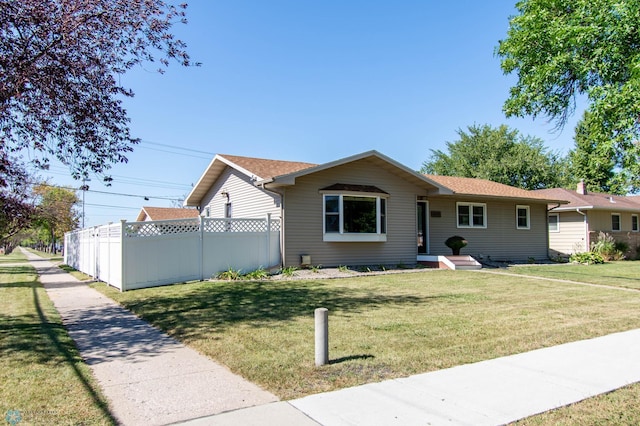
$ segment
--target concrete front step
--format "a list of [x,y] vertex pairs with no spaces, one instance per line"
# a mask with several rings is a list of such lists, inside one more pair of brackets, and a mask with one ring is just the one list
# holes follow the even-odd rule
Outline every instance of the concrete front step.
[[445,256],[448,261],[449,261],[447,265],[452,269],[457,270],[474,270],[481,269],[482,265],[473,258],[473,257],[465,255],[461,255],[459,256]]

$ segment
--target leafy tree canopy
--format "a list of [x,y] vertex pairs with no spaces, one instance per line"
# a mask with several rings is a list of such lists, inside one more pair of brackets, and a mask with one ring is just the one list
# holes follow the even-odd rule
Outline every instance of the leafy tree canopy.
[[12,169],[12,173],[7,176],[3,185],[0,185],[0,245],[5,247],[8,240],[29,225],[35,213],[35,208],[30,195],[29,176],[25,169],[16,164]]
[[422,173],[453,176],[481,178],[529,190],[564,186],[566,177],[566,163],[561,157],[545,148],[543,142],[538,138],[520,135],[518,131],[509,128],[505,125],[495,128],[488,125],[468,127],[467,131],[458,130],[459,140],[447,143],[447,153],[440,150],[431,150],[432,154],[429,160],[423,163]]
[[46,183],[42,183],[34,186],[33,190],[36,200],[36,209],[33,220],[33,227],[40,228],[46,230],[50,237],[49,242],[54,245],[56,240],[61,240],[66,232],[68,232],[76,228],[78,224],[78,214],[76,206],[79,202],[78,197],[73,189],[55,186]]
[[599,134],[593,128],[593,122],[588,119],[588,111],[576,127],[575,148],[568,153],[571,174],[576,184],[581,178],[589,191],[625,195],[629,187],[628,179],[625,173],[617,172],[618,155],[606,141],[598,140]]
[[575,109],[577,97],[584,96],[589,104],[589,115],[583,120],[594,140],[604,151],[614,153],[620,169],[636,181],[631,184],[637,189],[640,185],[640,147],[637,141],[640,135],[640,32],[637,27],[640,20],[640,3],[636,0],[522,0],[516,4],[519,14],[511,18],[507,37],[498,43],[497,54],[501,59],[501,67],[506,74],[516,73],[518,79],[504,105],[506,116],[544,115],[552,119],[561,128]]
[[160,0],[0,0],[0,186],[4,186],[17,158],[11,155],[28,150],[37,165],[46,166],[52,156],[70,166],[73,177],[80,179],[92,172],[102,175],[115,163],[127,161],[126,154],[138,140],[130,135],[128,125],[130,121],[122,104],[122,97],[132,97],[134,92],[120,84],[118,76],[139,64],[159,61],[160,72],[172,59],[186,66],[191,64],[183,42],[174,38],[170,31],[175,22],[185,22],[185,5],[174,6]]

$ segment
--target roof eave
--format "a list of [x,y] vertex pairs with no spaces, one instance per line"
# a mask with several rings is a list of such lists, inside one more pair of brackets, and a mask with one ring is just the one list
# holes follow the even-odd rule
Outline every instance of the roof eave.
[[261,179],[250,171],[241,167],[219,154],[216,154],[206,169],[183,202],[183,206],[193,206],[197,207],[200,203],[213,183],[220,175],[223,169],[219,169],[216,174],[216,163],[222,163],[226,166],[231,167],[255,181]]
[[432,186],[436,188],[438,194],[447,195],[453,194],[453,191],[429,179],[425,176],[412,170],[400,163],[382,154],[375,150],[372,150],[357,154],[347,157],[284,175],[274,177],[270,179],[257,182],[258,185],[267,186],[274,188],[295,185],[297,178],[346,164],[373,156],[378,158],[384,161]]
[[458,193],[454,193],[451,195],[466,198],[480,199],[493,200],[497,199],[504,200],[518,201],[532,203],[530,202],[534,202],[544,204],[566,204],[569,202],[565,200],[544,199],[529,197],[504,196],[496,195],[478,194]]

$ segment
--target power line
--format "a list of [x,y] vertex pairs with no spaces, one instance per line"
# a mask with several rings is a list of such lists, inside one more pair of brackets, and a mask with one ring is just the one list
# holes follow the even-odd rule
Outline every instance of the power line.
[[[182,190],[191,190],[192,186],[188,184],[179,183],[156,180],[134,177],[130,177],[118,175],[108,175],[114,178],[120,178],[118,179],[114,179],[114,183],[120,183],[124,184],[148,187],[152,187]],[[56,167],[57,171],[50,169],[49,172],[53,174],[68,176],[68,173],[64,173],[64,167]],[[123,179],[125,180],[118,180]]]
[[209,155],[211,157],[212,157],[216,154],[210,152],[181,147],[180,146],[176,146],[165,144],[150,141],[146,140],[141,140],[141,143],[171,148],[173,149],[187,151],[192,152]]
[[[184,201],[180,196],[162,196],[150,195],[130,194],[113,192],[94,190],[89,189],[85,192],[98,193],[107,195],[124,196],[126,197],[141,198],[145,200],[155,199],[171,201]],[[82,188],[76,188],[68,186],[54,185],[46,183],[36,182],[28,182],[31,186],[40,185],[55,188],[60,188],[72,190],[77,191],[82,191]]]
[[143,147],[141,148],[147,149],[158,152],[170,153],[171,154],[184,156],[193,158],[204,159],[209,159],[212,157],[207,157],[184,153],[160,149],[148,147]]
[[136,207],[117,206],[113,206],[100,204],[87,203],[84,205],[94,207],[108,208],[113,209],[140,210],[140,208]]

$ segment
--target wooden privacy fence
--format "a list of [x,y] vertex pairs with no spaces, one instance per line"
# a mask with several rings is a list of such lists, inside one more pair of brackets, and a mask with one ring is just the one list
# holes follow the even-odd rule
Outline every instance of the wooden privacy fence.
[[220,272],[231,268],[248,272],[263,267],[267,269],[279,266],[281,262],[280,237],[280,221],[268,217],[264,219],[217,219],[207,218],[138,222],[125,222],[93,227],[65,234],[64,260],[66,264],[97,279],[105,282],[123,291],[187,281],[208,279]]

